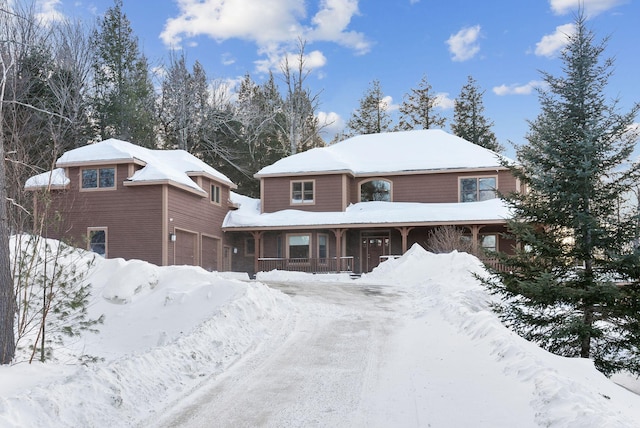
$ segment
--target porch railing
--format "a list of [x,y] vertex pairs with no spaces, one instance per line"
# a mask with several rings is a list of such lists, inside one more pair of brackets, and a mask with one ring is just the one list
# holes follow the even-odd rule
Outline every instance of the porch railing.
[[498,271],[501,271],[505,272],[509,270],[509,268],[503,264],[497,259],[489,258],[481,258],[481,261],[486,265]]
[[338,259],[334,257],[332,258],[258,258],[258,266],[260,271],[282,270],[287,271],[292,271],[312,273],[335,273],[339,272],[352,273],[354,265],[354,256],[345,256]]

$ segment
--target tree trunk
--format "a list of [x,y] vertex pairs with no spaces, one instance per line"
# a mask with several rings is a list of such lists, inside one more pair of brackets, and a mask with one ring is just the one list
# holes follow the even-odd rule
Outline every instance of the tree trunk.
[[583,311],[583,323],[586,328],[588,328],[588,332],[582,334],[580,345],[580,357],[585,358],[590,358],[591,340],[591,328],[593,324],[594,320],[594,313],[592,305],[586,305]]
[[6,183],[5,162],[3,136],[0,134],[0,364],[9,364],[13,359],[15,352],[14,321],[15,317],[15,305],[14,286],[11,274],[9,247],[9,234],[6,204]]

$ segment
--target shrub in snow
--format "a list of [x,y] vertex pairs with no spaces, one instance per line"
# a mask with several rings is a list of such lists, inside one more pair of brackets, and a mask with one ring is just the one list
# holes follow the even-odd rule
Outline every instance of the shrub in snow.
[[[91,292],[91,285],[85,281],[86,276],[93,264],[95,255],[69,246],[61,242],[46,239],[33,235],[18,235],[11,237],[12,261],[17,307],[16,338],[17,360],[21,356],[31,363],[38,353],[41,361],[52,358],[54,346],[64,346],[64,339],[77,336],[86,331],[95,331],[97,324],[102,323],[102,317],[90,318],[87,311]],[[90,355],[82,355],[81,360],[91,359]]]

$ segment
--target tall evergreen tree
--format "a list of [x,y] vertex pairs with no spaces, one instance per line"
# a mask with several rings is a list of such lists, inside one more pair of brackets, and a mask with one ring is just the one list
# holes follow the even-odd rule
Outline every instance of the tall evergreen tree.
[[389,106],[385,100],[379,80],[372,81],[359,103],[359,107],[353,112],[347,124],[348,131],[347,136],[388,132],[392,130],[392,120],[388,111]]
[[446,118],[434,111],[438,105],[439,97],[434,92],[425,75],[420,82],[418,88],[412,88],[408,94],[405,94],[404,100],[399,109],[401,115],[399,123],[399,128],[403,130],[422,129],[443,128],[446,122]]
[[261,86],[254,82],[248,73],[241,83],[238,93],[238,100],[235,106],[235,119],[239,124],[234,143],[230,146],[233,150],[229,155],[228,163],[232,168],[229,175],[235,181],[245,194],[253,196],[259,196],[259,183],[252,177],[259,169],[276,161],[289,154],[290,147],[288,137],[287,118],[283,101],[272,73]]
[[94,104],[101,139],[113,137],[131,141],[137,144],[149,147],[155,147],[155,95],[149,74],[147,58],[139,52],[137,39],[134,35],[128,19],[122,10],[122,0],[114,0],[114,6],[107,10],[104,16],[98,23],[98,27],[91,38],[96,50],[93,63],[95,89]]
[[563,75],[556,77],[544,72],[543,77],[549,89],[540,92],[541,113],[530,125],[528,144],[518,151],[519,166],[510,169],[528,191],[510,195],[505,199],[515,215],[508,225],[510,232],[520,245],[513,255],[498,254],[506,269],[497,272],[497,279],[487,281],[490,289],[504,298],[499,308],[502,318],[523,336],[560,355],[593,359],[597,368],[607,374],[624,369],[640,374],[640,251],[637,244],[638,213],[619,211],[631,181],[640,171],[638,165],[627,166],[639,134],[629,130],[639,109],[637,104],[627,114],[618,113],[618,101],[608,102],[604,94],[613,65],[612,59],[601,59],[607,41],[594,42],[594,35],[585,25],[585,18],[581,15],[576,18],[576,33],[569,36],[568,44],[562,53]]
[[503,151],[503,147],[498,143],[495,134],[490,130],[494,123],[488,120],[484,115],[484,110],[483,99],[484,91],[480,90],[472,76],[468,76],[467,84],[463,86],[459,95],[454,102],[454,121],[451,126],[452,132],[456,135],[468,141],[494,151],[499,152]]
[[180,149],[196,154],[201,150],[202,135],[206,126],[205,119],[208,111],[211,107],[209,101],[209,93],[206,74],[200,63],[196,61],[191,72],[187,69],[184,52],[177,56],[172,58],[166,76],[161,85],[161,92],[158,102],[158,112],[162,144],[165,148]]

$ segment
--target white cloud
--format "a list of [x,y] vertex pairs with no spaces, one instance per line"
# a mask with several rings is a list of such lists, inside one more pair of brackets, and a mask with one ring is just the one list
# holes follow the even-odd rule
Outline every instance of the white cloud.
[[358,0],[322,0],[320,3],[320,9],[312,19],[312,23],[316,26],[307,31],[304,36],[306,40],[313,41],[331,41],[355,50],[358,53],[362,54],[368,52],[370,48],[370,44],[366,39],[362,33],[346,30],[351,21],[352,17],[359,14],[358,5]]
[[221,63],[226,66],[234,64],[236,61],[235,57],[230,53],[228,51],[227,53],[223,53],[221,57]]
[[550,5],[552,10],[555,14],[562,15],[575,12],[582,8],[587,16],[593,16],[610,9],[624,2],[626,0],[549,0]]
[[[287,60],[290,68],[295,71],[299,66],[299,53],[287,52],[281,54],[274,48],[272,49],[274,50],[261,52],[267,57],[263,59],[255,61],[257,72],[266,73],[270,70],[276,70],[280,71]],[[308,71],[316,70],[326,65],[327,60],[323,53],[317,50],[315,50],[304,55],[303,61],[304,63],[303,68]]]
[[380,107],[384,110],[391,112],[399,110],[399,104],[394,104],[393,102],[393,98],[390,96],[384,96],[380,102]]
[[358,53],[366,53],[370,48],[370,44],[362,33],[346,30],[353,16],[359,13],[357,0],[321,0],[318,12],[307,22],[306,0],[178,0],[178,6],[180,11],[178,16],[167,20],[160,37],[167,46],[181,45],[185,39],[202,35],[207,36],[219,42],[234,38],[251,41],[257,45],[259,53],[273,57],[283,50],[282,46],[291,44],[299,39],[310,42],[319,41],[327,41],[336,43],[354,50]]
[[451,35],[446,42],[449,46],[449,50],[452,54],[453,61],[465,61],[474,57],[479,52],[480,48],[478,44],[481,29],[480,25],[475,25],[477,26],[463,28],[458,33]]
[[333,112],[321,112],[323,111],[317,113],[317,117],[318,121],[323,133],[327,135],[327,140],[331,140],[335,135],[343,131],[345,127],[345,122],[343,118],[337,113]]
[[454,109],[455,99],[449,98],[449,93],[442,92],[444,93],[440,93],[436,94],[436,101],[435,105],[440,108],[444,110]]
[[61,12],[57,10],[57,7],[61,6],[61,0],[37,0],[36,6],[38,11],[36,17],[40,20],[45,23],[51,23],[64,20],[64,16]]
[[553,34],[543,36],[540,42],[536,43],[535,55],[541,56],[552,57],[568,43],[568,36],[569,36],[575,33],[576,28],[574,24],[571,23],[558,26]]
[[166,45],[172,46],[181,44],[183,39],[203,35],[221,41],[231,38],[255,41],[258,45],[264,45],[274,41],[279,42],[291,39],[292,35],[299,34],[301,30],[298,20],[305,15],[304,0],[233,0],[178,0],[178,6],[180,10],[179,16],[167,20],[160,37]]
[[537,81],[533,80],[523,85],[516,84],[495,86],[492,90],[495,94],[499,96],[510,95],[528,95],[532,93],[536,88],[544,87],[546,84],[542,81]]

